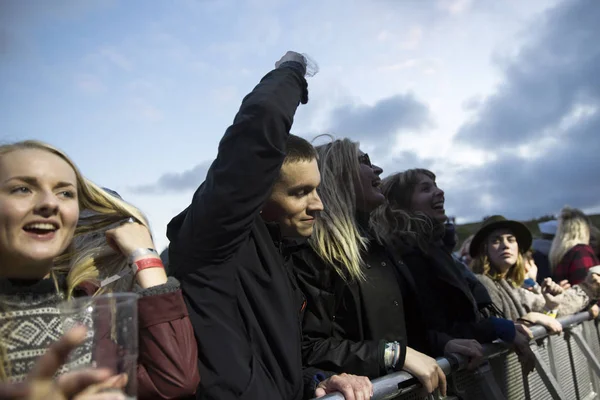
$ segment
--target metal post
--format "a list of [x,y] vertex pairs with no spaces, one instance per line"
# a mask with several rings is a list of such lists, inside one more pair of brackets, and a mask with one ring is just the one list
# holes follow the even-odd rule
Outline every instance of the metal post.
[[574,338],[581,351],[588,361],[591,367],[594,371],[599,378],[600,376],[600,364],[598,360],[592,351],[587,343],[584,339],[579,332],[571,331],[567,333]]
[[493,400],[504,400],[506,399],[499,387],[494,377],[490,364],[486,362],[486,363],[478,367],[476,373],[479,378],[481,378],[481,381],[483,388],[482,392],[486,395],[486,399]]
[[535,357],[535,368],[550,394],[554,400],[560,400],[567,399],[556,379],[550,370],[550,369],[545,363],[536,346],[532,350]]

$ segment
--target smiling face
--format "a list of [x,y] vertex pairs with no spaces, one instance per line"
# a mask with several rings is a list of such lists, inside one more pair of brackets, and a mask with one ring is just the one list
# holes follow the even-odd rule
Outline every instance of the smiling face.
[[321,180],[317,160],[286,163],[282,166],[279,179],[275,184],[271,194],[262,211],[262,216],[264,220],[278,223],[283,237],[310,237],[319,211],[323,211],[323,205],[317,192],[317,188]]
[[508,271],[511,267],[517,263],[519,251],[519,248],[517,240],[512,231],[505,229],[499,229],[492,231],[486,240],[486,243],[488,257],[492,266],[501,273]]
[[382,174],[383,170],[376,165],[372,164],[368,155],[359,150],[358,154],[359,166],[359,181],[353,183],[356,189],[356,204],[357,210],[364,212],[370,212],[374,210],[379,206],[385,202],[385,197],[381,189],[381,180],[380,175]]
[[421,212],[433,219],[443,224],[447,219],[445,212],[444,205],[445,202],[444,191],[438,188],[436,182],[430,177],[424,174],[420,174],[418,182],[414,189],[411,200],[411,210],[414,212]]
[[39,279],[47,275],[55,257],[64,252],[72,240],[79,216],[79,207],[77,197],[77,178],[75,172],[67,162],[60,157],[47,151],[36,149],[19,149],[0,155],[0,266],[0,275],[11,278],[22,279]]

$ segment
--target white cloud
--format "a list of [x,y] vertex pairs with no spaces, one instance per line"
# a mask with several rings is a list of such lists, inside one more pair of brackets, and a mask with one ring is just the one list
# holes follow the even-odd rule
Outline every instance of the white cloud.
[[132,116],[137,119],[147,122],[159,122],[163,120],[164,116],[163,111],[151,103],[147,99],[137,97],[132,99],[131,106]]
[[89,94],[97,94],[106,92],[107,88],[106,87],[99,77],[91,74],[80,74],[75,77],[75,83],[78,88],[83,92]]
[[469,10],[473,1],[471,0],[441,0],[438,2],[438,6],[448,12],[452,15],[457,15],[462,14]]
[[130,71],[133,69],[133,65],[130,59],[121,53],[115,48],[110,46],[107,46],[102,48],[98,51],[98,55],[104,58],[117,67],[122,69],[126,71]]
[[407,34],[402,44],[402,48],[409,50],[414,50],[418,48],[423,38],[423,29],[419,26],[415,26],[410,29]]

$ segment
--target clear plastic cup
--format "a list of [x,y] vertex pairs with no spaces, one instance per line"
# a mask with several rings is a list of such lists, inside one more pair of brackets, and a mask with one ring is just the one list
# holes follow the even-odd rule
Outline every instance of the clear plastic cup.
[[114,293],[92,297],[85,297],[63,302],[59,305],[64,333],[75,326],[82,325],[88,329],[87,336],[83,344],[73,351],[67,363],[68,370],[73,370],[90,367],[99,368],[108,368],[114,375],[127,374],[127,384],[123,391],[127,399],[137,399],[137,389],[138,327],[137,301],[139,296],[134,293]]
[[308,55],[304,53],[302,53],[303,58],[304,57],[306,64],[306,72],[305,76],[308,77],[312,77],[316,75],[319,71],[319,67],[315,60],[313,59]]

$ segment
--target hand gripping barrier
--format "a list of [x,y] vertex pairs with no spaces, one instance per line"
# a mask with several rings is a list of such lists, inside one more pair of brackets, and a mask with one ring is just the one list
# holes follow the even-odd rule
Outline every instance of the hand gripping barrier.
[[[530,327],[534,337],[530,345],[536,359],[535,370],[527,376],[523,374],[516,355],[503,343],[484,344],[485,362],[475,371],[466,371],[467,359],[459,355],[453,355],[436,360],[448,377],[448,399],[475,400],[549,400],[585,400],[600,399],[600,333],[598,320],[592,320],[588,311],[557,319],[563,326],[563,333],[559,335],[549,335],[543,326]],[[373,400],[393,399],[402,400],[433,399],[442,398],[434,395],[423,397],[419,382],[409,373],[400,371],[373,380],[374,395]],[[333,393],[320,398],[322,400],[344,400],[342,393]]]

